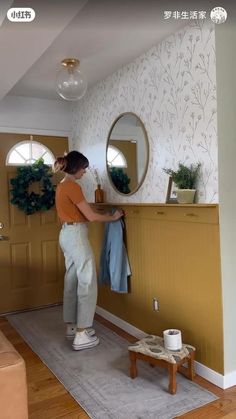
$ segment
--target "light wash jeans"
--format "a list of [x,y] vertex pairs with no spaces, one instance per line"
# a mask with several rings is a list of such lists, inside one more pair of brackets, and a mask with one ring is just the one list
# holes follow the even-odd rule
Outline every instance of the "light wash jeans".
[[97,278],[94,257],[87,235],[88,231],[87,223],[78,223],[74,225],[63,225],[59,236],[59,242],[65,258],[66,271],[65,276],[64,285],[63,314],[64,322],[77,324],[77,328],[86,328],[92,326],[96,307],[97,297]]

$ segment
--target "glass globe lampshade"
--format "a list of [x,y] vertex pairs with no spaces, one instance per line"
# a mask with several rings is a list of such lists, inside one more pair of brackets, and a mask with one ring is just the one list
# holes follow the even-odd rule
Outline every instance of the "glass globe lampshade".
[[66,59],[61,62],[62,66],[57,75],[56,80],[56,89],[59,95],[64,99],[70,101],[76,101],[82,98],[86,92],[87,86],[87,81],[85,76],[81,72],[78,68],[79,64],[79,60],[75,59]]

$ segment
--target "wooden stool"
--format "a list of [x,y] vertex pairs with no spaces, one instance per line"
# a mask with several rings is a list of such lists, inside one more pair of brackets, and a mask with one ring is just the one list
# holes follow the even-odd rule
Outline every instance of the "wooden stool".
[[[163,338],[152,335],[143,339],[128,347],[131,365],[130,366],[130,377],[134,379],[137,377],[137,369],[136,360],[140,359],[147,362],[152,366],[159,366],[168,369],[169,375],[169,391],[171,394],[175,394],[177,389],[176,378],[176,373],[177,371],[184,375],[192,381],[194,377],[194,359],[195,349],[192,345],[183,344],[181,350],[177,351],[170,351],[164,348],[164,343]],[[184,362],[188,364],[187,368],[183,367]]]

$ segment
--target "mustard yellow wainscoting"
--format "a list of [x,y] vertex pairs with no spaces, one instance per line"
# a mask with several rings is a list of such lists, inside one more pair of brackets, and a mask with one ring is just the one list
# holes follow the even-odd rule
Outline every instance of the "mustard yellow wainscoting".
[[[218,205],[147,205],[121,205],[126,214],[127,248],[132,270],[132,276],[130,282],[130,294],[120,294],[110,291],[109,286],[99,286],[98,305],[147,333],[161,335],[166,328],[176,328],[181,329],[184,341],[197,347],[196,356],[197,361],[218,372],[223,374],[223,337],[222,306],[218,212]],[[103,223],[90,223],[90,236],[98,264],[103,234]],[[153,311],[152,300],[155,296],[160,304],[160,312]]]

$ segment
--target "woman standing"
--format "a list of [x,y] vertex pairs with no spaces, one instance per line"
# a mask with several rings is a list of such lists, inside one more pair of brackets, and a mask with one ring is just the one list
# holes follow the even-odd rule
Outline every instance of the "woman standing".
[[84,175],[89,164],[88,160],[84,155],[77,151],[72,151],[63,157],[58,157],[54,164],[54,172],[61,171],[65,172],[65,177],[57,187],[56,192],[56,206],[57,212],[62,224],[59,238],[59,242],[65,258],[66,271],[64,285],[63,308],[63,315],[64,321],[67,325],[66,334],[67,338],[73,339],[73,350],[81,350],[93,347],[97,345],[99,341],[92,326],[95,312],[97,297],[97,279],[93,252],[87,237],[87,223],[94,221],[108,222],[109,221],[115,221],[122,217],[123,213],[118,210],[112,215],[102,215],[94,212],[84,197],[81,187],[76,181]]

